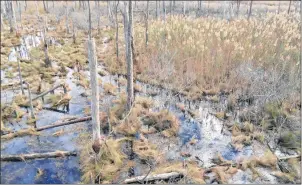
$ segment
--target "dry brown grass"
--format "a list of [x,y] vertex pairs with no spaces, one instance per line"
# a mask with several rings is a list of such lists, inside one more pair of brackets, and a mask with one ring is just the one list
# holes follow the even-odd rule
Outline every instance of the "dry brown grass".
[[20,137],[30,135],[39,135],[39,133],[33,128],[28,128],[30,129],[25,129],[21,130],[11,133],[4,135],[1,136],[1,139],[11,139],[16,137]]
[[117,91],[117,87],[111,84],[107,83],[106,83],[103,85],[104,91],[107,95],[108,94],[112,95],[116,95]]
[[101,145],[100,153],[96,157],[91,147],[92,144],[85,139],[82,141],[87,143],[83,144],[83,149],[81,150],[80,157],[82,174],[82,178],[81,178],[84,183],[91,183],[91,179],[94,181],[101,183],[102,182],[111,182],[113,178],[117,175],[118,171],[123,167],[123,162],[126,157],[121,150],[121,143],[128,139],[126,138],[116,139],[118,140],[111,139],[107,139],[103,141]]
[[181,162],[167,163],[157,166],[153,173],[154,174],[166,173],[173,172],[178,172],[182,174],[191,180],[195,183],[201,184],[205,184],[204,177],[204,169],[200,168],[196,163],[188,161],[184,167],[184,164]]

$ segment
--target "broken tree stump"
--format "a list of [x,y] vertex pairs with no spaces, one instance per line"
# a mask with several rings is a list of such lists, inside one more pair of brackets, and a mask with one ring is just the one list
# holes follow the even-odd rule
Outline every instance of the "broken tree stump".
[[173,179],[176,178],[183,177],[183,174],[176,172],[169,172],[171,173],[167,173],[152,175],[148,175],[133,177],[135,178],[126,179],[123,183],[127,184],[136,183],[142,183],[148,181],[165,180]]
[[67,91],[65,86],[63,85],[65,84],[60,84],[56,86],[49,90],[44,92],[39,95],[38,95],[31,100],[33,101],[39,98],[44,96],[49,93],[62,86],[64,89],[64,93],[68,92]]
[[75,151],[54,151],[56,152],[39,153],[26,154],[12,155],[1,155],[1,161],[22,161],[30,159],[45,158],[53,158],[60,157],[71,156],[75,156],[77,155]]

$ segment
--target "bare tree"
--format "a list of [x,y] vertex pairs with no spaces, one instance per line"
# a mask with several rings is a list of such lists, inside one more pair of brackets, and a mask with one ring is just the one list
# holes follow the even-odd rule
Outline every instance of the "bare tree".
[[99,153],[101,144],[101,134],[99,114],[99,91],[98,87],[97,70],[97,61],[95,47],[95,41],[91,34],[92,25],[91,18],[91,13],[90,4],[88,0],[88,8],[89,16],[88,14],[89,20],[89,26],[88,47],[88,54],[90,73],[90,83],[92,92],[91,105],[91,110],[93,130],[93,143],[92,147],[95,153]]
[[8,14],[10,27],[10,31],[11,33],[15,31],[16,29],[16,20],[15,13],[12,1],[8,1],[7,3],[8,7],[9,7],[7,12],[9,12]]
[[117,60],[119,60],[119,43],[118,45],[119,37],[119,32],[118,17],[118,11],[119,1],[117,1],[115,7],[115,21],[116,33],[115,37],[116,43],[116,52]]
[[252,13],[252,6],[253,0],[251,0],[250,5],[248,16],[248,20],[249,20]]
[[239,14],[241,0],[237,0],[237,11],[236,14],[238,18]]
[[21,74],[20,61],[19,57],[17,57],[18,69],[19,78],[20,82],[21,91],[24,96],[25,92],[24,94],[23,82],[22,75]]
[[68,19],[68,5],[66,0],[65,9],[65,16],[66,18],[65,23],[66,29],[66,33],[69,34],[69,30]]
[[164,20],[165,22],[166,18],[166,9],[165,2],[164,0],[162,5],[163,7]]
[[181,2],[183,3],[183,9],[182,7],[183,11],[183,15],[187,14],[186,13],[186,1]]
[[292,0],[290,0],[288,10],[288,15],[290,12],[291,4]]
[[51,65],[51,61],[49,57],[48,50],[47,35],[46,28],[47,30],[47,17],[45,17],[45,19],[43,27],[43,33],[44,47],[45,61],[45,65],[46,67],[50,67]]
[[149,12],[149,1],[147,1],[146,15],[145,28],[145,36],[146,40],[145,43],[147,49],[148,43],[148,26]]
[[96,1],[97,5],[96,3],[97,7],[97,26],[98,36],[100,33],[100,5],[99,1]]
[[35,1],[36,11],[38,19],[39,17],[39,12],[38,7],[38,3],[39,2]]
[[24,0],[24,6],[26,12],[27,9],[27,0]]
[[158,3],[159,5],[158,0],[156,0],[156,18],[160,17],[159,16],[159,9],[158,5]]
[[48,11],[48,8],[46,4],[45,0],[43,0],[43,4],[44,10],[46,13],[50,13]]
[[75,24],[74,20],[72,20],[72,33],[73,37],[72,35],[73,39],[73,44],[77,43],[76,42],[76,30],[74,29],[76,29],[74,24]]
[[133,30],[132,25],[133,16],[132,1],[129,1],[128,4],[128,14],[129,20],[127,26],[127,38],[126,42],[128,43],[127,54],[127,94],[127,111],[130,111],[131,108],[134,100],[133,89],[133,59],[132,52],[133,48],[132,41],[133,40],[132,33]]

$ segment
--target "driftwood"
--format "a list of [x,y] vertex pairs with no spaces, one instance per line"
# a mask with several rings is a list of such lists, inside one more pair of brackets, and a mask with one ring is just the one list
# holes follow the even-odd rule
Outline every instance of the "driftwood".
[[149,181],[164,180],[165,180],[181,177],[183,176],[183,174],[176,172],[169,172],[171,173],[155,174],[157,175],[139,176],[133,178],[127,179],[122,183],[128,184],[135,183],[141,183]]
[[72,151],[73,152],[67,151],[54,151],[56,152],[39,153],[26,154],[12,155],[1,155],[1,161],[23,161],[29,159],[46,158],[53,158],[60,157],[71,156],[75,156],[77,155],[76,152]]

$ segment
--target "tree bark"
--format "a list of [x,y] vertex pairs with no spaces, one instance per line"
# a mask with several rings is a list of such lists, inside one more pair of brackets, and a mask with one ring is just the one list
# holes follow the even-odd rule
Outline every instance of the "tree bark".
[[52,158],[68,156],[75,156],[77,155],[76,152],[62,151],[56,151],[56,152],[38,153],[27,154],[9,155],[1,155],[1,161],[22,161],[30,159],[45,158]]
[[249,20],[252,13],[252,6],[253,0],[251,0],[250,5],[248,16],[248,20]]
[[131,108],[134,100],[133,91],[133,58],[132,54],[133,47],[132,43],[133,39],[132,34],[133,29],[132,26],[133,13],[132,6],[132,1],[129,1],[128,4],[128,8],[129,8],[128,12],[129,16],[129,21],[127,27],[127,37],[128,47],[127,54],[128,52],[127,59],[127,95],[128,93],[127,100],[127,111],[130,111]]

